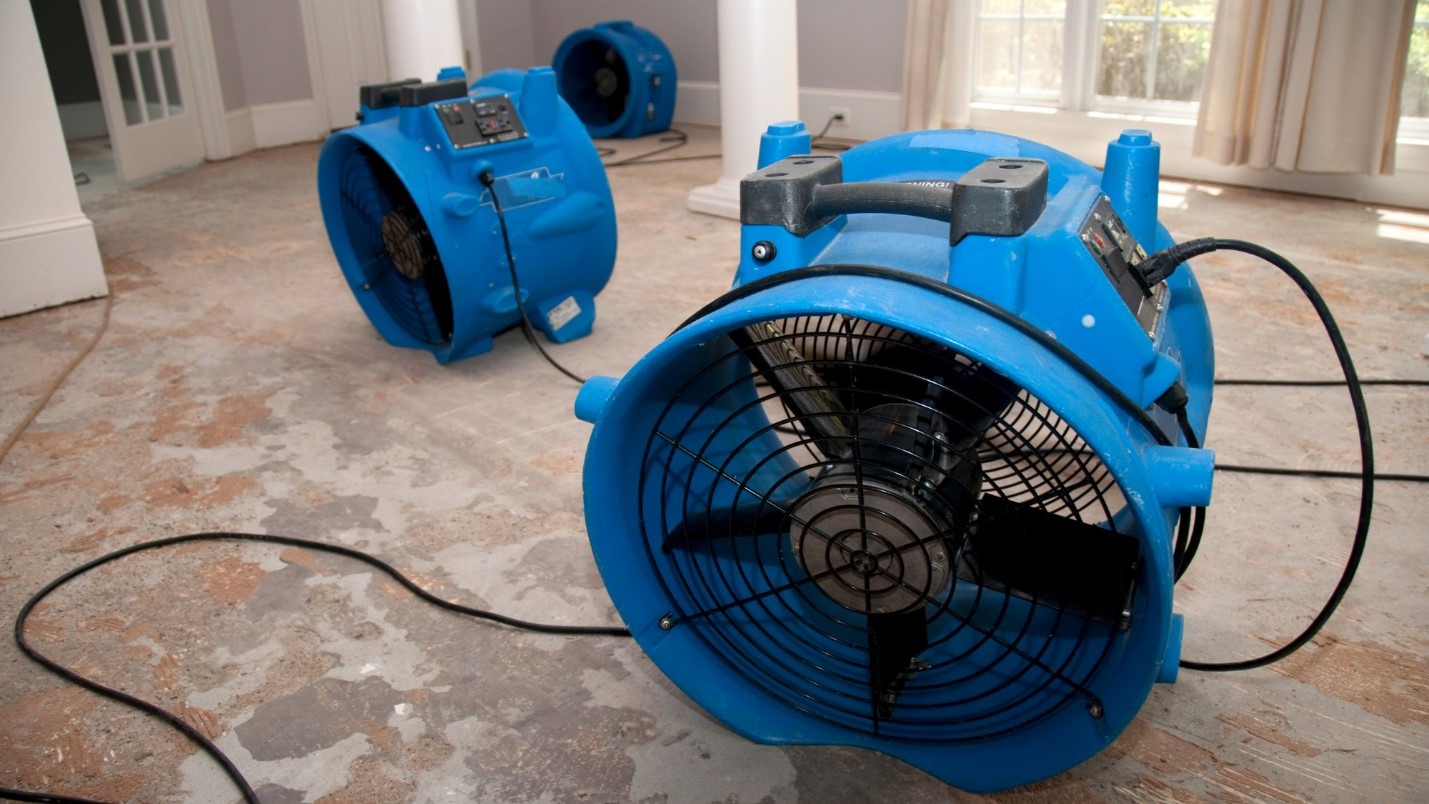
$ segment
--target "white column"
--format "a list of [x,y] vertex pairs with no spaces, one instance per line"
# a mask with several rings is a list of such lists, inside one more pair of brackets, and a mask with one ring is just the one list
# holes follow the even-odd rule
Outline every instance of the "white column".
[[770,123],[798,119],[797,21],[795,0],[719,0],[717,10],[722,166],[721,176],[715,184],[693,188],[686,201],[691,210],[733,218],[739,218],[739,181],[757,168],[760,137]]
[[393,80],[415,77],[425,81],[435,80],[440,69],[449,66],[461,66],[464,62],[460,15],[457,0],[382,0],[383,33],[387,56],[389,77]]
[[107,294],[107,287],[93,226],[81,210],[57,109],[30,3],[0,1],[0,96],[0,108],[11,111],[0,130],[0,260],[0,317]]

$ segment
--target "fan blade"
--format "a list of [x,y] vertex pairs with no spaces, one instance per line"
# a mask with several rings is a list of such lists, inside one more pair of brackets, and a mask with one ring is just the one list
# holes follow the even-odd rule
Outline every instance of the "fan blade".
[[853,434],[853,418],[833,388],[828,385],[805,357],[785,336],[775,322],[767,321],[753,327],[740,328],[729,333],[736,345],[751,362],[759,374],[779,396],[825,456],[834,460],[847,460],[851,455],[851,441]]
[[881,718],[890,716],[899,694],[916,673],[925,667],[916,657],[929,646],[925,609],[920,606],[900,613],[867,615],[868,643],[870,654],[870,682],[876,696],[877,705]]
[[1115,623],[1122,628],[1129,624],[1130,605],[1140,558],[1140,541],[1134,536],[1052,514],[1035,507],[988,494],[978,502],[978,515],[958,564],[958,575],[961,579],[1096,620]]
[[778,534],[786,531],[785,520],[793,501],[756,500],[749,503],[702,512],[689,516],[667,532],[662,545],[662,551],[668,554],[676,546],[688,548],[707,544],[718,539],[748,537],[769,534]]
[[888,341],[858,366],[863,378],[847,403],[856,410],[864,410],[888,401],[919,401],[939,411],[947,421],[951,432],[945,434],[950,444],[959,451],[967,451],[998,421],[1017,396],[1018,390],[1014,383],[981,364],[958,359],[957,353],[936,347],[926,342]]

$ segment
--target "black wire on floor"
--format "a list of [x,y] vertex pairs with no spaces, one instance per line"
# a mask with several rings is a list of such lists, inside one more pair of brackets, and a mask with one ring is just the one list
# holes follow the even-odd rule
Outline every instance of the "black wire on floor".
[[850,150],[851,146],[845,143],[823,142],[823,140],[834,123],[844,119],[843,114],[834,114],[829,117],[821,131],[811,138],[811,149],[842,152]]
[[[657,155],[667,153],[684,147],[689,141],[689,134],[681,129],[671,128],[657,141],[668,144],[650,151],[621,159],[601,162],[606,169],[620,167],[663,164],[677,162],[721,158],[721,153],[692,155],[654,159]],[[618,152],[614,148],[603,147],[597,149],[602,158],[614,155]]]
[[[531,622],[460,604],[433,595],[404,575],[389,563],[367,553],[345,546],[286,536],[230,532],[206,532],[169,537],[139,543],[106,554],[72,569],[47,584],[24,604],[15,621],[13,634],[16,644],[27,657],[69,682],[144,712],[167,723],[185,735],[216,761],[250,804],[258,804],[257,794],[230,758],[209,738],[181,717],[147,701],[100,683],[64,666],[37,650],[25,636],[25,625],[34,608],[57,589],[96,568],[133,554],[191,542],[212,541],[247,541],[300,547],[345,556],[372,566],[392,578],[424,602],[455,613],[530,632],[559,635],[630,637],[629,629],[617,626],[577,626]],[[94,804],[93,800],[0,788],[0,799],[39,802],[83,802]]]
[[[1265,380],[1232,378],[1230,379],[1215,379],[1214,384],[1228,386],[1283,386],[1306,387],[1342,387],[1347,385],[1346,380],[1269,379]],[[1407,379],[1361,379],[1358,383],[1361,387],[1378,386],[1403,386],[1410,387],[1429,386],[1429,380]]]

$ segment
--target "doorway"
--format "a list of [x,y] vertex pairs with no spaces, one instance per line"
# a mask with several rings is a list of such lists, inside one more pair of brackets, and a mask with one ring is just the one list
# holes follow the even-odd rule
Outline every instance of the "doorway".
[[97,74],[89,47],[80,0],[30,0],[59,114],[81,205],[86,206],[122,188],[110,140]]

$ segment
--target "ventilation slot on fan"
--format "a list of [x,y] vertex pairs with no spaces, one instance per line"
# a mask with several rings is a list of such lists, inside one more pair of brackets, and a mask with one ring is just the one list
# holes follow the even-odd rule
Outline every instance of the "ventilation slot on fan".
[[[491,73],[468,89],[460,69],[449,68],[434,82],[405,81],[362,87],[360,125],[334,133],[325,144],[319,162],[319,195],[333,251],[361,307],[385,339],[395,345],[427,349],[442,363],[489,351],[493,336],[520,323],[522,313],[553,342],[564,342],[589,334],[594,324],[594,297],[610,278],[615,258],[616,236],[613,204],[603,167],[586,131],[556,92],[554,73],[547,68]],[[504,253],[494,205],[501,203],[517,260],[518,284]]]
[[674,60],[665,44],[652,32],[626,21],[605,22],[571,33],[560,43],[551,63],[558,77],[560,93],[587,128],[592,138],[637,137],[669,130],[674,111],[677,76]]
[[1187,426],[1205,428],[1211,378],[1209,326],[1194,277],[1184,268],[1164,282],[1137,284],[1141,243],[1165,237],[1154,221],[1156,169],[1125,171],[1126,153],[1108,153],[1108,178],[1072,158],[1025,140],[971,131],[920,132],[863,144],[838,157],[807,154],[811,139],[800,123],[772,125],[761,146],[762,169],[741,182],[742,261],[733,290],[700,310],[619,379],[594,377],[581,389],[575,412],[594,425],[585,465],[585,508],[592,549],[613,601],[649,658],[692,698],[735,731],[762,742],[857,745],[893,754],[969,791],[997,790],[1045,778],[1084,760],[1116,739],[1157,682],[1175,680],[1181,621],[1171,610],[1172,531],[1184,507],[1206,503],[1212,471],[1211,453],[1172,440],[1149,409],[1174,382],[1196,390]]

